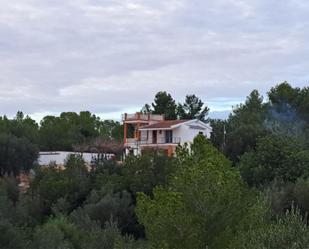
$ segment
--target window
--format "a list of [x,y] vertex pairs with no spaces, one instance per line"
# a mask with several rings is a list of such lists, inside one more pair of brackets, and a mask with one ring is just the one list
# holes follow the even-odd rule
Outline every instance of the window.
[[167,130],[165,133],[165,142],[168,143],[173,143],[173,131],[171,130]]
[[154,130],[151,132],[153,133],[152,136],[152,142],[153,144],[157,144],[157,132],[158,131]]

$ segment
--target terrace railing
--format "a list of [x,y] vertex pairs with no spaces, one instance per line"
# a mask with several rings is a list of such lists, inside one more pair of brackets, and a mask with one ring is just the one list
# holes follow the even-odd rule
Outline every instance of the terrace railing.
[[152,139],[150,139],[142,138],[141,141],[139,141],[137,142],[141,145],[151,145],[155,144],[159,145],[166,144],[180,144],[181,140],[181,138],[179,137],[165,137],[161,138],[157,138],[156,141]]
[[132,145],[137,143],[137,140],[134,138],[127,138],[126,140],[126,144],[132,144]]
[[136,113],[134,114],[123,114],[122,116],[122,120],[125,121],[141,120],[146,121],[150,120],[153,121],[162,121],[164,120],[164,116],[163,115],[155,114],[148,114]]

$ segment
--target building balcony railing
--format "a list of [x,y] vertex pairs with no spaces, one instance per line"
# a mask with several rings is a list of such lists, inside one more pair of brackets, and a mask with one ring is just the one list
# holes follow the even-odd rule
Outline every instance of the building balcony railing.
[[155,114],[148,114],[137,113],[133,114],[123,114],[122,116],[122,120],[125,121],[131,121],[136,120],[149,121],[147,120],[156,121],[162,121],[164,120],[164,116],[163,115]]
[[126,140],[126,144],[136,144],[137,142],[138,141],[134,138],[127,138]]
[[173,144],[180,144],[181,140],[181,138],[179,137],[162,137],[164,138],[150,139],[143,138],[137,142],[141,145],[156,145]]

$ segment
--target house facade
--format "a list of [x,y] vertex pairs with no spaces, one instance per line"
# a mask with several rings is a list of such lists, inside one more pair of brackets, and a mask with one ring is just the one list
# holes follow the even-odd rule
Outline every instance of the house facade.
[[194,138],[200,133],[209,139],[212,130],[210,126],[201,121],[196,119],[190,120],[164,120],[164,115],[145,114],[138,113],[134,114],[123,114],[124,132],[124,138],[125,154],[141,155],[143,151],[152,150],[164,150],[168,156],[172,156],[178,145],[191,144]]

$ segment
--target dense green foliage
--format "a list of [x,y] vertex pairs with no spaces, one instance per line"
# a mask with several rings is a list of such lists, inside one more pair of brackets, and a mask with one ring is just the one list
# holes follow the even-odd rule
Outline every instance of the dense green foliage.
[[210,119],[210,125],[212,129],[212,131],[210,139],[213,145],[221,151],[224,151],[225,148],[226,132],[227,121],[226,120],[216,119]]
[[79,114],[72,112],[68,112],[66,113],[61,113],[59,117],[51,116],[47,116],[42,119],[39,130],[40,146],[43,150],[72,150],[73,145],[84,144],[89,143],[96,138],[101,138],[105,140],[115,139],[121,141],[122,137],[122,126],[117,122],[107,120],[103,121],[98,117],[88,112],[80,112]]
[[[200,135],[196,137],[193,144],[178,147],[175,157],[169,158],[159,153],[146,153],[138,157],[128,157],[122,163],[100,159],[88,167],[79,155],[71,155],[67,159],[63,170],[52,164],[47,167],[39,167],[35,165],[38,150],[72,150],[75,145],[90,145],[100,139],[114,142],[122,138],[122,127],[118,122],[103,121],[89,112],[73,113],[63,113],[58,117],[46,116],[39,125],[19,111],[14,119],[0,117],[0,248],[17,249],[103,249],[260,249],[309,249],[308,213],[309,209],[309,89],[294,88],[285,82],[269,90],[267,102],[255,89],[248,97],[246,101],[235,108],[227,120],[210,120],[213,130],[210,141]],[[177,104],[168,93],[159,91],[152,106],[145,105],[143,112],[164,113],[169,119],[182,118],[198,118],[204,121],[209,109],[194,95],[188,95],[184,104]],[[18,187],[17,175],[21,172],[29,173],[30,187],[26,190]]]
[[193,95],[188,95],[186,96],[184,104],[179,103],[177,109],[178,115],[180,119],[198,119],[204,121],[205,121],[206,116],[208,115],[209,109],[206,105],[205,107],[204,104],[202,100],[198,98],[195,94],[191,94]]
[[[153,107],[152,113],[155,114],[164,114],[164,116],[166,120],[170,120],[177,119],[177,106],[175,101],[169,93],[165,92],[159,92],[155,95],[154,102],[153,104],[152,102],[152,109]],[[146,104],[145,106],[149,111],[149,105]]]
[[233,249],[290,249],[305,249],[309,248],[309,231],[308,227],[297,210],[293,209],[287,212],[282,218],[279,218],[274,221],[267,221],[259,227],[253,227],[247,231],[242,231],[228,248]]
[[12,175],[17,176],[21,172],[25,171],[26,172],[30,170],[33,166],[37,158],[37,154],[39,149],[37,145],[38,139],[38,126],[33,120],[28,117],[24,117],[23,113],[18,112],[16,116],[13,120],[10,120],[6,117],[0,117],[0,177],[6,175]]
[[295,183],[289,182],[278,181],[274,181],[271,185],[264,190],[266,196],[270,204],[271,209],[272,209],[274,214],[283,215],[293,205],[299,208],[303,216],[308,218],[309,210],[309,178],[305,179],[300,177]]
[[[25,245],[30,248],[145,248],[144,235],[144,227],[138,223],[135,212],[136,196],[139,191],[151,196],[153,186],[165,186],[169,175],[173,170],[173,159],[159,154],[149,154],[140,158],[130,157],[121,166],[114,161],[99,160],[92,165],[90,172],[86,167],[80,155],[69,155],[64,169],[60,169],[53,165],[42,168],[36,168],[32,174],[30,188],[26,193],[19,193],[16,181],[12,178],[3,178],[0,182],[0,228],[3,232],[1,235],[0,248],[21,248]],[[17,237],[13,242],[11,236]],[[141,239],[135,242],[137,238]]]
[[117,141],[122,141],[123,137],[123,128],[121,123],[110,120],[103,120],[87,111],[78,113],[72,112],[67,112],[61,113],[59,117],[55,116],[45,116],[41,121],[39,125],[27,115],[25,118],[22,112],[18,112],[14,119],[9,119],[5,116],[0,118],[0,134],[11,135],[18,138],[23,138],[40,148],[40,150],[66,150],[70,151],[73,150],[74,145],[88,144],[97,138],[106,141],[114,140]]
[[19,138],[13,135],[9,134],[0,133],[0,177],[6,175],[12,175],[16,176],[22,171],[29,171],[32,167],[37,157],[38,148],[25,138]]
[[[255,90],[251,92],[244,104],[236,106],[228,119],[224,122],[220,120],[214,120],[210,122],[214,127],[214,131],[211,138],[213,144],[225,154],[233,163],[237,163],[242,155],[246,152],[254,150],[257,144],[258,138],[270,135],[276,135],[284,137],[292,137],[299,143],[308,148],[309,128],[309,119],[308,115],[309,111],[309,87],[301,89],[292,87],[286,82],[272,88],[268,93],[268,101],[263,103],[263,97]],[[224,141],[224,129],[223,125],[225,125],[226,131],[226,138]]]
[[238,169],[231,167],[232,163],[202,136],[197,136],[190,149],[186,146],[178,148],[176,158],[169,158],[160,154],[149,154],[139,157],[128,157],[122,166],[113,161],[97,160],[89,172],[80,156],[70,156],[67,160],[65,169],[61,170],[52,165],[46,168],[37,168],[32,179],[30,188],[26,193],[20,194],[13,178],[3,178],[0,183],[0,210],[1,248],[63,248],[116,248],[156,248],[160,249],[187,248],[221,248],[233,249],[240,248],[306,248],[308,241],[308,227],[297,209],[289,209],[293,204],[300,208],[303,216],[308,209],[308,180],[298,180],[291,188],[287,189],[285,183],[277,184],[261,193],[248,187],[242,180]]
[[[287,212],[283,211],[281,216],[277,216],[272,203],[272,209],[268,209],[269,200],[274,201],[274,196],[265,198],[255,190],[250,190],[242,180],[239,173],[224,156],[214,149],[204,137],[200,136],[195,139],[190,151],[185,148],[179,149],[177,168],[166,187],[155,187],[153,198],[144,194],[139,194],[137,206],[137,213],[140,221],[144,224],[147,238],[153,248],[175,249],[180,248],[193,248],[197,249],[208,248],[218,249],[227,248],[232,249],[245,248],[260,249],[287,248],[292,249],[309,247],[309,229],[299,210],[292,207],[291,203],[286,208]],[[294,190],[298,205],[303,205],[309,196],[304,187],[308,183],[300,182]]]
[[306,148],[300,144],[298,140],[292,137],[281,136],[277,135],[271,135],[259,138],[258,138],[256,146],[254,150],[245,153],[241,158],[239,166],[240,171],[244,179],[251,185],[257,186],[270,183],[275,179],[286,181],[294,182],[300,177],[309,177],[309,148]]
[[34,144],[38,143],[38,124],[28,116],[24,117],[24,114],[21,112],[17,112],[16,117],[13,119],[8,119],[6,116],[0,117],[0,133],[10,134],[16,137],[21,138],[25,138],[29,141]]
[[225,148],[225,152],[232,161],[237,161],[239,156],[245,152],[250,150],[254,148],[256,143],[257,138],[266,134],[264,122],[266,113],[266,106],[263,102],[263,99],[255,89],[250,94],[245,102],[245,104],[241,104],[234,109],[228,120],[227,125],[226,144]]
[[151,243],[157,248],[181,248],[185,249],[196,248],[226,248],[239,229],[243,229],[256,222],[259,214],[258,199],[255,193],[249,190],[241,180],[239,173],[230,167],[230,163],[206,141],[204,137],[201,136],[196,138],[190,154],[189,152],[182,154],[183,159],[178,166],[178,169],[171,179],[167,188],[155,188],[154,200],[144,194],[139,195],[137,211],[139,219],[146,226],[146,234]]
[[198,119],[206,122],[206,116],[208,115],[209,109],[200,98],[199,98],[194,94],[186,95],[185,102],[176,104],[176,102],[169,93],[165,92],[158,92],[155,96],[154,101],[151,105],[147,104],[144,105],[141,111],[143,113],[164,114],[166,120],[185,119]]

